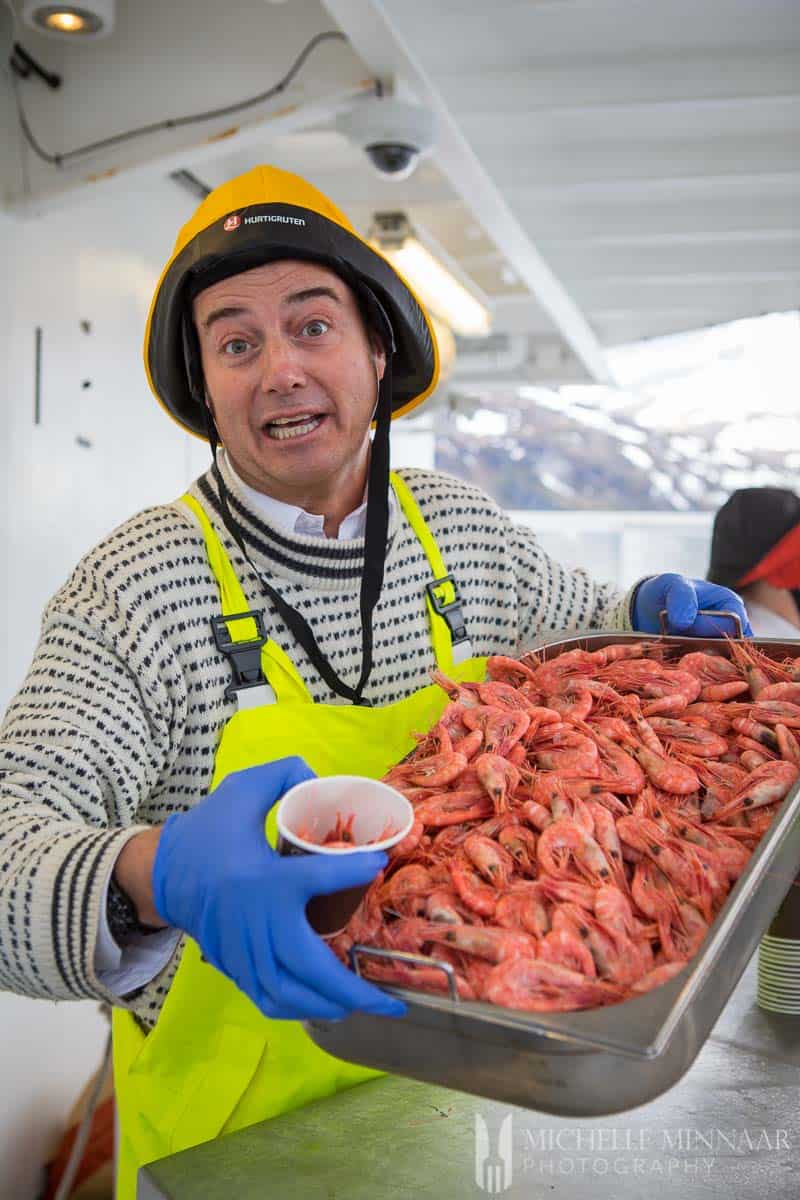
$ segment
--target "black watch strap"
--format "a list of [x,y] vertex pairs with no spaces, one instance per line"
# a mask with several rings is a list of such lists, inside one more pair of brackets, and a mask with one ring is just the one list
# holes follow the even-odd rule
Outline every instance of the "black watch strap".
[[139,920],[134,903],[125,891],[121,888],[112,874],[109,883],[107,898],[107,916],[109,928],[112,935],[117,943],[133,934],[147,934],[160,932],[160,927],[147,925]]

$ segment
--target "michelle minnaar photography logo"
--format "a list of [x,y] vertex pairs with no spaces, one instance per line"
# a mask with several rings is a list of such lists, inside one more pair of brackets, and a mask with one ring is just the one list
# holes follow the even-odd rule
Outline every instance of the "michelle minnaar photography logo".
[[475,1180],[480,1189],[492,1195],[508,1190],[511,1186],[513,1175],[513,1114],[509,1113],[503,1120],[494,1141],[482,1116],[476,1112],[475,1117]]
[[475,1183],[480,1192],[495,1196],[513,1189],[513,1195],[526,1196],[534,1178],[554,1182],[572,1177],[609,1178],[635,1177],[643,1181],[680,1180],[683,1187],[698,1183],[708,1184],[720,1170],[722,1160],[741,1159],[742,1179],[763,1166],[764,1156],[791,1154],[797,1142],[796,1132],[785,1128],[753,1128],[613,1126],[547,1126],[533,1123],[533,1114],[518,1112],[516,1128],[512,1111],[503,1117],[474,1114],[475,1158]]

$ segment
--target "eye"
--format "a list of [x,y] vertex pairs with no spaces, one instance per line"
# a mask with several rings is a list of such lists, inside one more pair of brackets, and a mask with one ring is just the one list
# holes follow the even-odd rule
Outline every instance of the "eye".
[[306,324],[303,328],[303,333],[313,338],[321,337],[328,330],[329,326],[326,321],[319,319],[314,319]]
[[233,338],[224,344],[222,348],[224,354],[231,357],[241,356],[249,348],[249,344],[246,340],[239,338]]

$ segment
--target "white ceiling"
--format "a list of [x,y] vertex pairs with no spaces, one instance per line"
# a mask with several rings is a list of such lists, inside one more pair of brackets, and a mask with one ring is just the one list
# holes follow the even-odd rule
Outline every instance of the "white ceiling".
[[[533,345],[560,347],[564,375],[602,377],[602,346],[800,305],[800,0],[493,0],[491,6],[477,0],[302,0],[226,0],[118,0],[117,29],[107,41],[75,48],[24,31],[23,45],[66,79],[59,94],[27,81],[20,87],[32,127],[47,148],[61,150],[157,119],[212,108],[263,91],[280,77],[311,35],[338,25],[352,41],[321,46],[283,97],[239,117],[155,135],[60,170],[28,156],[24,174],[14,136],[0,132],[0,178],[7,205],[41,213],[91,176],[113,169],[128,188],[141,170],[167,172],[185,165],[211,185],[264,159],[306,175],[330,194],[364,231],[378,208],[401,207],[426,227],[495,303],[495,330],[531,335]],[[440,114],[439,152],[403,184],[382,182],[332,127],[334,112],[357,101],[373,75],[393,71]]]

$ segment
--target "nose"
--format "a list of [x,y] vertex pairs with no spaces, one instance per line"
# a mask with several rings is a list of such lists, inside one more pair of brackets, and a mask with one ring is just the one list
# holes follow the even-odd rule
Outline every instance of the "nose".
[[261,386],[264,394],[287,394],[297,388],[305,386],[307,379],[300,353],[289,338],[281,337],[274,337],[265,342],[262,353]]

